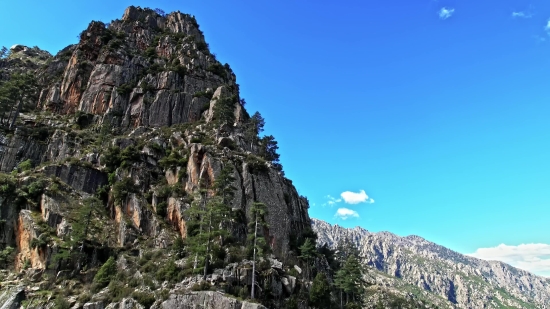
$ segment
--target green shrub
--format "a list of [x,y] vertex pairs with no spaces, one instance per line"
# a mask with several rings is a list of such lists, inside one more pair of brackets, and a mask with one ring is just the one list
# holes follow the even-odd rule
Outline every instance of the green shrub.
[[[147,69],[147,74],[153,74],[153,75],[161,72],[165,70],[164,69],[161,65],[157,63],[152,63]],[[141,86],[145,92],[154,90],[154,87],[153,87],[149,85],[144,82],[142,82]]]
[[108,174],[108,183],[111,185],[115,184],[116,180],[116,172],[114,171]]
[[33,200],[36,199],[41,196],[44,191],[45,187],[47,186],[47,182],[46,181],[42,179],[37,179],[39,180],[34,181],[28,185],[27,190],[28,194],[28,198]]
[[140,269],[140,271],[144,273],[150,273],[154,271],[158,268],[152,261],[147,261]]
[[181,278],[181,273],[177,267],[174,260],[171,260],[166,263],[157,271],[156,275],[156,279],[160,281],[163,281],[176,282],[183,278]]
[[153,46],[149,47],[145,50],[145,56],[149,58],[153,58],[156,57],[156,48]]
[[33,164],[31,160],[29,159],[24,161],[20,163],[19,162],[18,168],[22,171],[27,171],[32,169],[33,168]]
[[211,284],[206,281],[202,281],[199,283],[197,283],[192,286],[192,291],[204,291],[209,290],[212,288]]
[[133,90],[135,86],[134,84],[130,83],[124,83],[116,88],[117,93],[121,95],[125,95],[130,94]]
[[115,200],[115,201],[122,202],[129,194],[134,193],[138,193],[138,189],[134,182],[131,178],[127,177],[125,178],[124,178],[120,181],[115,183],[112,188],[113,196]]
[[193,143],[201,143],[202,141],[203,140],[199,137],[193,137],[190,142]]
[[108,285],[111,281],[111,280],[115,275],[117,270],[116,267],[116,263],[113,257],[110,257],[101,267],[94,277],[93,279],[93,283],[100,289]]
[[115,280],[114,280],[109,283],[109,295],[110,297],[109,302],[118,302],[124,298],[128,297],[132,294],[133,290],[132,288],[125,286],[122,282]]
[[131,166],[132,163],[140,160],[140,154],[138,150],[133,146],[129,146],[124,149],[120,154],[121,163],[121,167],[127,167]]
[[15,191],[15,181],[13,177],[9,175],[4,174],[0,174],[0,195],[3,196],[12,195]]
[[168,156],[166,156],[159,160],[159,165],[164,169],[174,168],[179,166],[183,167],[187,166],[188,160],[188,156],[186,155],[184,156],[180,155],[179,151],[177,150],[172,150]]
[[253,174],[260,173],[266,173],[270,170],[269,169],[266,164],[266,161],[261,158],[258,157],[253,155],[249,155],[246,159],[246,162],[248,166],[249,172]]
[[53,129],[46,127],[40,126],[42,127],[34,127],[29,135],[33,138],[40,141],[46,141],[49,136],[53,133]]
[[164,201],[159,203],[158,203],[156,207],[156,211],[157,215],[158,215],[164,218],[167,214],[167,206],[168,206],[166,202]]
[[105,165],[107,170],[107,172],[112,172],[121,165],[122,160],[120,152],[120,148],[116,147],[109,147],[103,155],[101,159],[101,163]]
[[154,301],[155,303],[155,299],[154,295],[144,292],[140,292],[136,291],[132,293],[131,297],[146,308],[148,308],[153,305]]
[[54,301],[54,305],[53,308],[56,309],[67,309],[71,308],[70,304],[64,297],[58,296],[57,296]]
[[86,292],[82,293],[78,296],[77,301],[78,302],[82,304],[89,302],[91,300],[92,296],[89,292]]
[[187,71],[186,67],[180,64],[175,65],[168,67],[169,71],[173,71],[175,72],[182,78],[186,75]]
[[212,99],[214,93],[211,91],[198,91],[193,94],[193,97],[204,97],[210,100]]
[[197,42],[196,44],[196,48],[200,51],[208,51],[209,49],[209,47],[208,43],[202,42]]
[[174,242],[172,246],[172,249],[175,254],[178,258],[183,258],[185,255],[185,244],[183,238],[180,236],[178,236]]
[[156,152],[160,154],[164,153],[164,148],[160,145],[154,142],[150,144],[150,148]]
[[224,67],[224,66],[217,62],[216,63],[209,65],[206,70],[225,79],[227,78],[227,73]]
[[146,276],[145,276],[143,280],[143,284],[147,287],[149,287],[151,289],[156,289],[156,286],[154,282],[150,277]]
[[40,248],[45,247],[48,243],[49,239],[50,238],[46,236],[42,236],[45,234],[43,234],[39,236],[41,237],[35,238],[33,238],[30,243],[31,248]]
[[[3,269],[5,269],[7,264],[11,261],[13,261],[15,250],[13,247],[9,246],[8,246],[1,251],[0,252],[0,267],[1,265]],[[5,224],[5,220],[2,221],[4,222],[0,222],[0,224]]]

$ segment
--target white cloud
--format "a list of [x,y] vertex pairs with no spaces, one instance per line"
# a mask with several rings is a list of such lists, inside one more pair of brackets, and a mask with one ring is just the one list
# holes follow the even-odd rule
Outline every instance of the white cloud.
[[550,36],[550,18],[547,22],[546,27],[545,25],[544,29]]
[[496,247],[488,248],[479,248],[473,253],[467,255],[486,260],[495,260],[507,263],[515,267],[526,270],[533,273],[544,276],[550,276],[550,244],[521,244],[517,246],[512,246],[501,244]]
[[512,13],[512,17],[517,18],[529,18],[533,17],[533,14],[528,12],[518,11],[520,12],[514,12]]
[[342,200],[343,199],[338,199],[331,196],[332,195],[327,195],[326,197],[328,200],[326,204],[329,204],[327,205],[332,206],[336,204],[336,203],[340,203]]
[[445,20],[449,18],[454,14],[455,10],[454,8],[448,8],[442,7],[438,13],[440,19]]
[[359,190],[361,191],[357,193],[349,191],[346,191],[340,194],[345,203],[349,204],[370,203],[374,203],[373,199],[368,197],[364,190]]
[[531,18],[535,15],[534,13],[535,9],[533,5],[530,5],[526,10],[520,11],[516,11],[512,12],[512,17],[515,18],[524,18],[526,19]]
[[359,214],[355,211],[350,209],[344,208],[339,208],[334,216],[339,218],[343,220],[345,220],[349,218],[358,218],[359,216]]

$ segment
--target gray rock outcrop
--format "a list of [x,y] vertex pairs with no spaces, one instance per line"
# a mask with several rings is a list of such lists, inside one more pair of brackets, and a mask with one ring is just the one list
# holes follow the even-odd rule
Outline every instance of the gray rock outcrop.
[[218,292],[207,291],[205,292],[197,292],[181,295],[171,295],[169,299],[165,301],[161,304],[160,308],[165,309],[197,309],[201,308],[208,309],[268,309],[260,304],[243,301],[228,297]]

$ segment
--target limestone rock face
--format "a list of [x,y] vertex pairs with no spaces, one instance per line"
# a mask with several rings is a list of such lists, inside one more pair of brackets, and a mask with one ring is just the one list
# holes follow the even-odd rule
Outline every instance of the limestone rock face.
[[45,252],[39,248],[33,248],[31,241],[39,237],[39,231],[33,218],[30,211],[26,210],[22,210],[20,213],[18,223],[16,237],[16,242],[19,253],[16,259],[16,267],[20,269],[27,263],[30,267],[44,269],[46,265]]
[[[107,29],[104,24],[99,22],[92,22],[80,37],[80,41],[74,48],[60,84],[53,84],[43,91],[40,105],[48,109],[57,106],[59,111],[66,113],[81,112],[100,115],[107,121],[125,127],[152,126],[156,127],[167,126],[199,120],[202,112],[209,102],[196,94],[205,92],[209,89],[219,89],[222,85],[235,86],[235,77],[228,67],[224,67],[205,48],[204,38],[193,17],[177,12],[164,16],[137,7],[128,7],[121,20],[113,21]],[[236,95],[235,91],[229,90],[224,95]],[[235,113],[240,114],[241,109],[237,108]]]
[[24,132],[20,131],[16,131],[14,135],[10,138],[4,135],[0,134],[0,152],[2,155],[0,158],[0,171],[5,172],[10,172],[21,162],[28,158],[34,162],[40,162],[42,156],[46,149],[46,145],[38,143],[37,141],[31,138]]
[[[258,229],[257,234],[266,239],[270,258],[258,257],[255,282],[269,288],[255,293],[266,300],[275,299],[282,305],[305,287],[301,279],[287,273],[298,261],[297,248],[309,229],[308,202],[285,176],[279,163],[267,156],[240,97],[236,77],[228,64],[221,64],[209,50],[194,16],[177,12],[166,15],[150,9],[129,7],[121,18],[107,25],[94,20],[79,36],[79,42],[64,49],[53,57],[34,48],[15,46],[9,59],[0,59],[0,81],[8,80],[13,73],[24,72],[36,77],[37,89],[17,119],[15,129],[0,127],[0,238],[1,264],[9,268],[0,272],[0,295],[6,291],[5,281],[26,284],[23,295],[36,308],[51,308],[53,301],[67,301],[72,308],[142,308],[142,304],[154,302],[151,308],[266,308],[258,304],[237,300],[223,293],[246,295],[252,283],[252,267],[247,250],[251,207],[256,201],[267,205],[266,225]],[[107,286],[94,285],[94,277],[111,256],[125,262]],[[204,208],[221,201],[225,204],[223,215],[211,214],[207,222]],[[219,292],[191,292],[195,284],[208,284]],[[225,189],[217,187],[223,170],[231,175]],[[206,255],[211,269],[205,267],[208,274],[197,279],[199,263],[206,264]],[[208,230],[214,230],[207,240],[200,237]],[[197,255],[204,245],[208,253]]]
[[101,171],[91,168],[74,165],[65,165],[57,166],[53,165],[45,168],[43,172],[47,175],[51,175],[59,178],[64,182],[68,184],[76,190],[92,194],[96,192],[98,188],[108,183],[107,182],[107,175]]
[[513,307],[524,308],[528,304],[534,308],[547,308],[550,304],[550,279],[534,275],[501,262],[491,261],[486,261],[463,255],[416,236],[400,237],[389,232],[371,233],[359,227],[347,229],[318,220],[313,219],[312,228],[318,233],[318,245],[326,244],[330,247],[335,247],[340,240],[349,239],[357,245],[363,258],[363,263],[380,272],[401,279],[391,283],[376,272],[371,273],[374,281],[395,286],[399,285],[398,281],[403,281],[424,291],[428,291],[447,300],[447,306],[455,306],[459,308],[500,308],[500,303]]

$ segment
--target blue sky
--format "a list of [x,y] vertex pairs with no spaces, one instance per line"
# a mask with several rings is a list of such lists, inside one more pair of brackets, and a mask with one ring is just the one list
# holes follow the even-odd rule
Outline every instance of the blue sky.
[[163,9],[167,12],[176,10],[195,15],[213,51],[221,62],[228,62],[235,72],[249,112],[260,111],[266,120],[266,133],[274,135],[278,141],[284,169],[301,194],[310,199],[310,216],[348,227],[359,225],[371,231],[387,230],[400,235],[415,234],[463,253],[472,253],[478,257],[499,259],[544,275],[550,275],[550,223],[550,120],[550,5],[548,1],[472,0],[306,1],[8,1],[0,5],[0,45],[36,45],[53,53],[76,41],[76,36],[92,20],[108,21],[121,17],[125,8],[130,4]]

